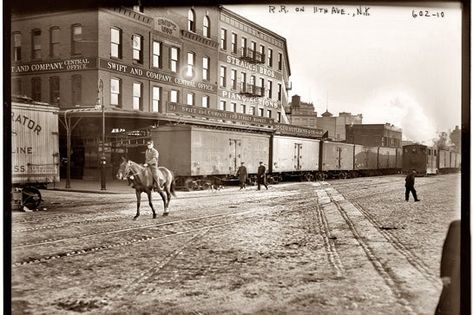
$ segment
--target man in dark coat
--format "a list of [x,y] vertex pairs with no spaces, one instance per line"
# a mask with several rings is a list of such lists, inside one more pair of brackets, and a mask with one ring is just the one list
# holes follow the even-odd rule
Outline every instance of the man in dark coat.
[[435,315],[460,315],[460,253],[461,231],[461,221],[459,220],[451,221],[443,247],[442,252],[440,271],[440,276],[442,280],[443,287],[436,310]]
[[405,189],[406,187],[405,194],[405,200],[408,201],[409,201],[409,196],[410,192],[412,192],[415,202],[420,201],[417,197],[416,191],[414,187],[415,180],[415,176],[416,172],[417,171],[413,170],[406,176],[405,181]]
[[244,162],[241,162],[241,166],[238,169],[236,175],[237,176],[239,177],[240,189],[246,188],[246,183],[248,174],[247,171],[246,166],[244,166]]
[[260,190],[262,184],[264,185],[266,189],[268,189],[266,175],[266,169],[262,161],[260,161],[257,173],[257,190]]
[[159,177],[158,170],[158,165],[159,155],[158,151],[154,148],[154,144],[153,141],[149,140],[148,142],[147,140],[147,146],[148,148],[145,153],[145,162],[144,167],[149,166],[150,169],[153,175],[153,177],[156,187],[156,183],[162,189],[162,184]]

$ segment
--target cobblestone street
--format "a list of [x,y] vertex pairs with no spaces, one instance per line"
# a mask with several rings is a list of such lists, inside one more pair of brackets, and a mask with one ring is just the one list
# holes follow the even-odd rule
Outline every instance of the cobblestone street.
[[47,211],[13,213],[12,265],[12,303],[14,314],[63,314],[77,312],[96,314],[402,314],[433,314],[441,288],[439,269],[442,244],[450,221],[460,217],[460,174],[416,178],[416,187],[422,202],[404,202],[404,177],[399,175],[317,182],[288,183],[270,186],[269,190],[257,191],[254,186],[242,191],[232,187],[216,192],[207,191],[179,192],[171,202],[169,216],[162,217],[162,200],[154,193],[154,204],[159,217],[153,220],[151,211],[143,195],[140,216],[135,222],[136,200],[134,191],[121,195],[52,191],[43,191]]

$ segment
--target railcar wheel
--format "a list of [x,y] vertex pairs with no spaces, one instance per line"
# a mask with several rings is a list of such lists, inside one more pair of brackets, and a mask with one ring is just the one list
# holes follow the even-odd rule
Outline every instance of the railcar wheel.
[[198,183],[191,178],[187,178],[185,181],[185,186],[188,191],[193,191],[198,189],[199,187]]
[[29,209],[37,209],[39,206],[42,200],[40,191],[36,188],[31,186],[28,186],[22,189],[22,205],[27,207]]

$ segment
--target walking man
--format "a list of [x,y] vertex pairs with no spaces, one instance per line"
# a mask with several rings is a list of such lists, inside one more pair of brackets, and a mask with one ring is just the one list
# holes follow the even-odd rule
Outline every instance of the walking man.
[[239,177],[240,189],[240,190],[244,188],[246,189],[246,183],[248,174],[247,171],[246,166],[244,166],[244,162],[241,162],[241,166],[238,169],[236,175],[237,176]]
[[144,167],[149,166],[150,169],[152,173],[155,185],[154,186],[159,186],[162,191],[164,189],[163,188],[159,179],[158,171],[158,167],[159,153],[154,147],[154,144],[152,140],[148,140],[150,141],[147,141],[147,148],[148,148],[145,153],[145,162]]
[[266,175],[266,169],[261,160],[259,163],[259,165],[257,175],[257,190],[260,190],[262,184],[264,185],[266,189],[268,189]]
[[420,201],[417,197],[416,191],[414,187],[416,171],[413,169],[410,174],[407,175],[405,179],[405,189],[406,187],[405,194],[405,200],[408,201],[409,201],[409,195],[411,191],[415,202]]

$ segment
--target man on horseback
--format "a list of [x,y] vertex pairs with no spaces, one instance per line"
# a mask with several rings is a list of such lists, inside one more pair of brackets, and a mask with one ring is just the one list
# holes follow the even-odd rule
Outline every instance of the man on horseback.
[[154,148],[154,144],[152,140],[148,140],[147,142],[147,146],[148,148],[145,153],[145,162],[144,167],[149,166],[153,176],[155,189],[156,191],[156,185],[158,185],[161,191],[162,189],[163,191],[163,187],[161,182],[160,181],[158,173],[158,166],[159,152]]

